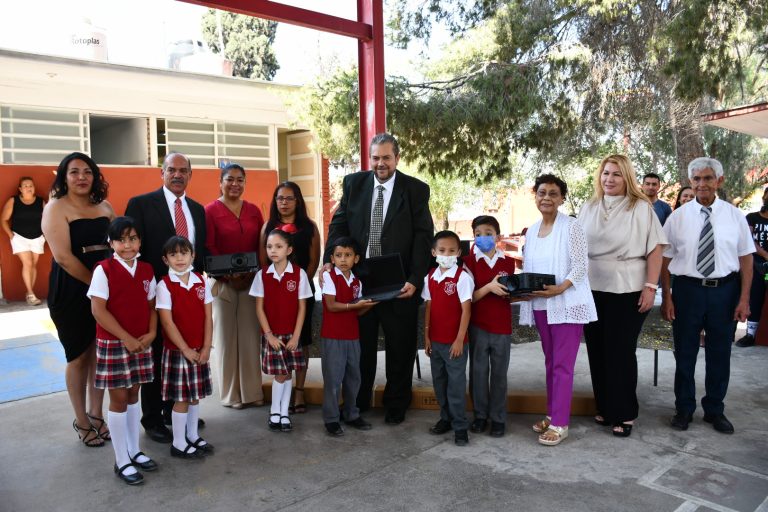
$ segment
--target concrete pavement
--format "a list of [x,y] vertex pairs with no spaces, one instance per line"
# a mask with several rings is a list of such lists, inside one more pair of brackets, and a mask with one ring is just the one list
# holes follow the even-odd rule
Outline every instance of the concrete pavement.
[[[505,438],[495,439],[484,434],[472,435],[468,448],[455,447],[450,435],[435,437],[426,432],[438,417],[435,411],[411,411],[401,426],[385,426],[381,409],[366,415],[375,427],[367,433],[348,430],[342,438],[329,438],[324,432],[319,406],[310,406],[308,414],[294,416],[294,433],[270,433],[266,427],[268,407],[233,410],[220,406],[215,396],[202,401],[202,415],[208,424],[202,435],[216,446],[216,454],[201,461],[172,460],[167,447],[141,437],[142,448],[160,463],[159,472],[146,474],[146,484],[135,489],[125,485],[112,474],[113,454],[110,446],[94,449],[80,445],[71,427],[72,413],[66,393],[60,392],[0,404],[0,511],[151,510],[217,511],[222,510],[401,511],[526,510],[613,511],[745,511],[768,510],[768,351],[767,347],[734,348],[726,413],[737,429],[734,435],[719,434],[702,421],[699,409],[688,432],[677,432],[668,426],[674,399],[672,389],[674,362],[671,352],[659,352],[659,387],[652,387],[652,350],[638,350],[641,415],[630,439],[617,438],[585,416],[571,418],[570,437],[557,447],[540,446],[530,426],[539,416],[511,414]],[[509,375],[511,388],[539,390],[544,388],[543,357],[538,344],[513,345]],[[577,364],[575,390],[588,393],[590,385],[585,346],[581,347]],[[428,359],[420,354],[425,380],[414,385],[430,385]],[[310,379],[319,379],[319,361],[312,360]],[[703,387],[703,352],[699,357],[699,394]],[[0,313],[5,332],[9,315]],[[378,378],[383,383],[383,360]]]

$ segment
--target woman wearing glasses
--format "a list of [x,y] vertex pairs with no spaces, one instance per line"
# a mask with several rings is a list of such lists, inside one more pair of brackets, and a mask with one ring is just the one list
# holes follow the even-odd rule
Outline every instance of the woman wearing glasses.
[[[264,404],[261,373],[259,328],[255,314],[255,299],[248,294],[254,273],[238,273],[232,275],[219,277],[211,290],[214,296],[213,309],[214,324],[213,344],[216,349],[216,363],[220,385],[220,398],[222,405],[236,409],[252,405],[259,406]],[[220,179],[221,196],[206,206],[206,247],[211,255],[217,255],[247,252],[260,252],[260,235],[264,222],[261,210],[254,204],[242,199],[246,182],[245,169],[234,162],[222,168]]]
[[[267,234],[274,229],[280,229],[292,235],[293,241],[293,262],[303,269],[310,278],[310,285],[314,295],[306,301],[306,313],[299,344],[303,347],[312,343],[311,327],[315,288],[312,278],[318,270],[320,255],[320,236],[317,226],[308,216],[305,202],[299,187],[295,182],[286,181],[278,185],[273,195],[269,218],[262,232],[261,245],[265,247]],[[291,412],[300,413],[306,412],[306,404],[304,398],[304,386],[307,369],[296,372],[294,388],[295,394]],[[269,262],[264,251],[261,251],[261,265],[268,269]]]

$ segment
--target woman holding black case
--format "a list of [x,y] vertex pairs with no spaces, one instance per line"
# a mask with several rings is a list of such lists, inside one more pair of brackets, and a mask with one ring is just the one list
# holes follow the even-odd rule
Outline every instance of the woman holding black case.
[[[264,404],[260,358],[260,333],[255,313],[255,299],[247,294],[254,278],[254,273],[240,273],[218,278],[212,289],[213,299],[213,339],[215,367],[218,371],[219,392],[222,405],[238,409],[251,405],[260,406]],[[217,255],[260,251],[260,234],[264,221],[261,210],[254,204],[242,199],[246,182],[245,169],[234,162],[223,167],[220,178],[221,196],[206,206],[206,246],[211,255]]]

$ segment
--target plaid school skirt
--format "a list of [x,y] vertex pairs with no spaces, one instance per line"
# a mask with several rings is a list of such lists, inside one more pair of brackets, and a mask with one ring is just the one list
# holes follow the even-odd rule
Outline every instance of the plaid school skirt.
[[[299,344],[296,349],[292,351],[285,348],[281,348],[276,350],[271,347],[267,341],[265,336],[262,334],[262,372],[268,375],[289,375],[291,371],[301,370],[307,368],[306,362],[301,345]],[[291,335],[276,335],[277,338],[286,343],[290,340]]]
[[178,402],[190,402],[198,400],[212,394],[212,387],[209,363],[201,364],[190,363],[182,354],[180,350],[164,348],[162,358],[162,372],[161,395],[162,400],[172,400]]
[[137,384],[153,382],[153,354],[151,346],[141,353],[132,354],[128,351],[120,340],[106,340],[97,338],[96,359],[97,357],[95,381],[95,388],[104,389],[129,388]]

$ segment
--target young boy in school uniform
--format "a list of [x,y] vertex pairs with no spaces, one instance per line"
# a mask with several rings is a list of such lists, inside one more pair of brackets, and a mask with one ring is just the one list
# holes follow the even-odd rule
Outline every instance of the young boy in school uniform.
[[505,256],[504,252],[497,248],[500,228],[497,219],[492,216],[482,215],[473,219],[472,226],[475,238],[473,253],[464,257],[464,263],[475,279],[475,290],[473,294],[472,313],[469,330],[470,346],[470,384],[474,410],[474,421],[469,429],[477,434],[486,430],[489,418],[491,422],[490,436],[499,437],[504,436],[507,413],[507,374],[509,363],[512,326],[512,315],[507,288],[498,282],[499,277],[515,274],[515,261]]
[[441,435],[453,429],[456,446],[464,446],[468,444],[466,409],[466,366],[469,352],[465,348],[471,312],[471,302],[474,285],[471,275],[457,264],[461,251],[459,235],[451,231],[441,231],[435,235],[432,252],[439,265],[425,276],[422,298],[426,301],[424,342],[425,352],[430,358],[434,391],[440,407],[440,419],[430,430],[430,434]]
[[371,430],[371,424],[363,419],[356,404],[356,399],[361,382],[359,333],[358,316],[369,310],[375,303],[369,300],[354,301],[362,295],[362,285],[351,269],[359,260],[359,247],[352,237],[342,237],[332,242],[331,255],[332,270],[323,273],[323,313],[321,331],[321,363],[324,386],[323,417],[327,433],[332,436],[340,436],[345,433],[340,423],[339,398],[342,391],[344,398],[344,418],[347,425],[359,430]]

